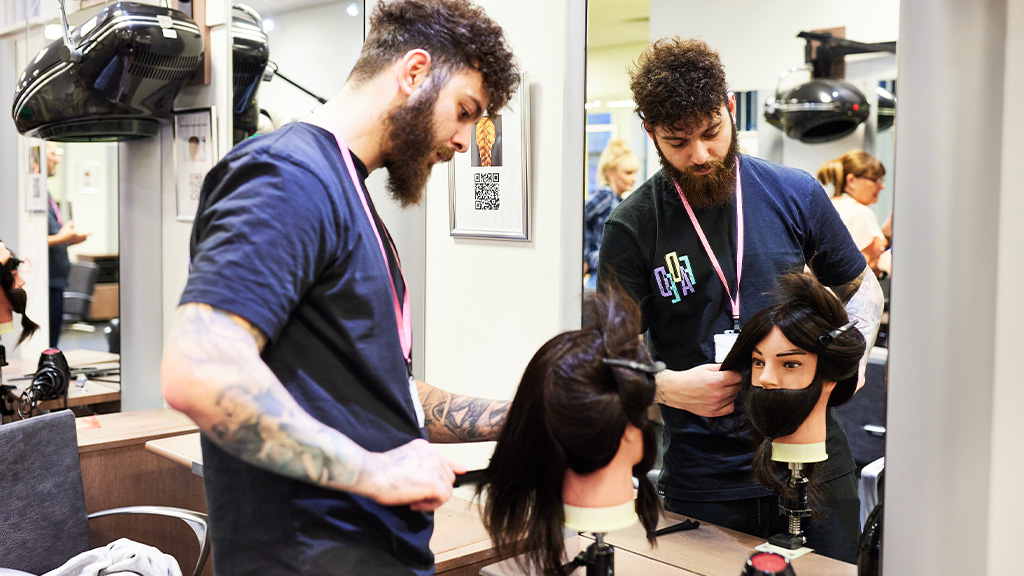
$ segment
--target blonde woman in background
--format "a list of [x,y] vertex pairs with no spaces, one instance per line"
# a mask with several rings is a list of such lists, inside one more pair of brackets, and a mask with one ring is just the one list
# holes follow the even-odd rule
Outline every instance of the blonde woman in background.
[[877,202],[884,185],[885,168],[879,160],[863,150],[850,150],[838,158],[824,162],[817,172],[817,179],[824,185],[832,184],[834,191],[831,200],[858,247],[864,255],[868,264],[877,276],[881,277],[891,272],[891,254],[887,251],[888,243],[887,236],[879,225],[876,214],[869,206]]
[[592,192],[585,205],[584,256],[584,275],[589,274],[587,286],[596,288],[596,278],[598,267],[598,257],[605,220],[622,200],[623,194],[632,191],[637,179],[639,161],[625,140],[614,138],[609,141],[599,159],[598,176],[602,185]]

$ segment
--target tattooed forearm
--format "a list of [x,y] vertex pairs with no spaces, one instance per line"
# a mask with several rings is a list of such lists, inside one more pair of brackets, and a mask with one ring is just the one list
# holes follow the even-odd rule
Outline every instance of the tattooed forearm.
[[859,288],[844,305],[850,320],[857,320],[857,328],[863,334],[866,344],[865,354],[860,363],[859,370],[858,389],[863,385],[866,368],[870,353],[879,329],[884,307],[884,296],[877,280],[873,274],[862,275],[863,281]]
[[449,393],[421,382],[417,382],[425,413],[428,436],[432,442],[464,442],[496,440],[508,410],[510,402],[477,398]]
[[165,351],[164,386],[169,402],[192,417],[206,434],[226,451],[251,464],[299,480],[337,488],[346,488],[355,481],[363,461],[363,451],[345,436],[315,420],[297,404],[258,355],[265,338],[259,331],[241,319],[200,305],[187,305],[180,308]]
[[847,283],[837,286],[830,286],[831,289],[844,304],[848,303],[852,297],[860,288],[865,278],[870,273],[870,268],[866,267],[865,268],[858,277]]

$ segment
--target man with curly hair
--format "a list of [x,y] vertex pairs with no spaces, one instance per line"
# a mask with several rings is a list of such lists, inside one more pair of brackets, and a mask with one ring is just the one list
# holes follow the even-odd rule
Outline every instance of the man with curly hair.
[[518,84],[518,68],[500,27],[468,0],[396,0],[377,4],[360,57],[341,91],[307,119],[235,147],[206,177],[191,240],[191,271],[163,353],[162,382],[165,401],[195,420],[202,432],[205,483],[217,575],[325,574],[428,575],[435,569],[429,545],[435,509],[449,498],[459,469],[426,441],[494,440],[506,414],[507,403],[454,395],[412,379],[409,299],[395,247],[365,188],[369,172],[387,167],[390,195],[404,206],[419,203],[432,166],[468,150],[473,126],[485,111],[494,114],[507,103]]
[[[662,169],[625,200],[607,220],[599,256],[600,278],[617,280],[642,307],[643,326],[655,355],[670,368],[657,376],[658,396],[666,426],[664,455],[659,487],[669,510],[763,537],[786,531],[785,519],[778,514],[778,500],[750,476],[752,449],[744,415],[735,401],[740,388],[740,374],[719,370],[719,364],[744,322],[771,303],[767,296],[783,273],[803,270],[805,264],[844,301],[846,310],[872,343],[882,311],[881,290],[821,187],[810,174],[739,153],[734,98],[727,90],[725,71],[717,53],[699,39],[662,38],[648,47],[631,70],[631,86],[638,115],[659,154]],[[860,522],[854,462],[845,436],[833,410],[829,420],[828,462],[818,466],[817,478],[823,482],[824,506],[808,525],[808,545],[823,554],[854,562]]]

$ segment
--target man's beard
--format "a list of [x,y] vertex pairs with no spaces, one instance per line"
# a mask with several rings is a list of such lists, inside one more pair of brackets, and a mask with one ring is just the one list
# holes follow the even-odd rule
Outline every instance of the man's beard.
[[405,105],[392,109],[385,119],[385,131],[383,155],[383,164],[388,170],[387,188],[393,198],[404,207],[419,203],[438,154],[447,162],[454,156],[454,150],[445,146],[435,146],[436,137],[433,122],[434,106],[439,95],[441,84],[423,87],[418,97],[410,99]]
[[743,376],[745,393],[743,401],[745,413],[755,431],[764,438],[774,439],[792,434],[803,424],[820,400],[823,388],[823,379],[816,374],[809,385],[802,389],[767,389],[751,385],[751,374],[748,370]]
[[[691,166],[684,170],[680,170],[668,162],[660,147],[656,146],[662,167],[668,176],[678,184],[688,202],[695,209],[705,209],[710,207],[727,205],[731,202],[735,188],[736,176],[735,169],[737,156],[739,152],[736,126],[730,115],[731,139],[729,150],[723,160],[711,159],[700,165]],[[696,175],[696,171],[712,168],[708,174]]]

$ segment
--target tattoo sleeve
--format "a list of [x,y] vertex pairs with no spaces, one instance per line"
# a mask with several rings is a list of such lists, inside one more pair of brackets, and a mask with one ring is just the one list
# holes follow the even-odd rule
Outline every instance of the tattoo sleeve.
[[359,473],[365,452],[346,436],[314,419],[298,405],[260,357],[260,349],[265,341],[263,334],[241,319],[203,305],[190,304],[179,308],[165,351],[165,392],[168,372],[179,375],[192,386],[188,389],[194,398],[186,411],[207,435],[224,450],[251,464],[301,481],[342,489],[351,486]]
[[[865,354],[860,363],[858,383],[858,390],[863,384],[867,362],[873,345],[878,332],[884,306],[884,296],[877,280],[868,267],[855,281],[831,289],[845,302],[845,308],[850,319],[857,321],[857,327],[864,336],[866,344]],[[848,293],[845,297],[842,292]]]
[[510,402],[493,400],[453,394],[421,382],[417,381],[418,388],[424,411],[426,428],[431,442],[450,443],[496,440],[499,432],[505,420]]

